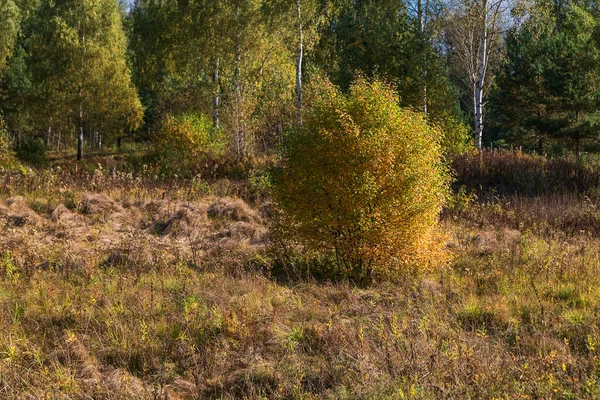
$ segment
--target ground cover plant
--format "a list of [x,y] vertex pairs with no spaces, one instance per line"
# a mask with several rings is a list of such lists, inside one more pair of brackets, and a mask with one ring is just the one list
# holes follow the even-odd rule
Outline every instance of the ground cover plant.
[[[406,276],[399,284],[377,283],[365,288],[333,280],[281,278],[265,248],[271,215],[269,199],[256,197],[242,183],[207,181],[194,192],[191,183],[167,182],[121,172],[117,163],[112,170],[90,166],[67,172],[62,169],[4,171],[2,175],[0,285],[0,398],[140,399],[257,398],[597,398],[600,394],[600,327],[598,323],[600,248],[597,229],[584,229],[570,214],[581,213],[580,222],[597,215],[598,200],[583,194],[541,195],[516,200],[504,195],[485,196],[462,190],[444,211],[441,224],[455,258],[447,268]],[[115,161],[108,155],[104,165]]]

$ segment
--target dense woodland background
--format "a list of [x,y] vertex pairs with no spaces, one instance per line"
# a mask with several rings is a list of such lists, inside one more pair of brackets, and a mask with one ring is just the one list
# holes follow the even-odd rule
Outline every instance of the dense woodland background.
[[273,0],[197,1],[141,0],[129,5],[115,0],[89,1],[3,0],[0,4],[0,106],[4,139],[24,157],[33,160],[46,150],[78,149],[81,158],[84,148],[97,148],[130,142],[152,143],[152,149],[164,158],[181,159],[179,147],[189,148],[182,135],[193,141],[201,154],[239,159],[275,152],[287,128],[301,121],[302,107],[310,106],[319,86],[328,80],[346,90],[358,74],[390,81],[400,94],[400,104],[426,114],[429,121],[443,128],[448,153],[464,152],[470,142],[477,146],[512,147],[550,155],[593,154],[599,150],[598,122],[600,65],[600,10],[596,2],[580,0],[362,0]]

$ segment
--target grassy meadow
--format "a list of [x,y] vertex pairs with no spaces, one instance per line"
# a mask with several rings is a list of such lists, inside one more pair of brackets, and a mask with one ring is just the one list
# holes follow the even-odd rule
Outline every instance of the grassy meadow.
[[5,164],[0,176],[0,399],[575,399],[600,397],[600,170],[594,166],[511,153],[487,151],[481,156],[463,156],[455,161],[454,195],[440,218],[453,259],[446,268],[405,277],[400,281],[361,287],[311,274],[310,263],[300,255],[285,262],[275,260],[267,248],[271,209],[268,191],[258,166],[234,166],[206,177],[162,180],[148,167],[127,166],[119,155],[102,154],[91,157],[84,164],[62,163],[58,155],[47,167],[35,169]]

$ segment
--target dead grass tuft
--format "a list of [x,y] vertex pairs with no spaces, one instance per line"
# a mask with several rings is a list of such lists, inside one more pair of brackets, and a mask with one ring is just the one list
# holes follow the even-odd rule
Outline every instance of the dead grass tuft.
[[68,227],[80,226],[85,224],[84,219],[79,215],[74,213],[61,203],[54,210],[51,215],[51,220],[55,223]]
[[102,193],[91,193],[86,195],[82,198],[81,205],[81,209],[83,213],[93,215],[98,215],[105,216],[111,213],[118,212],[122,211],[122,207],[109,197]]
[[4,216],[5,219],[8,226],[12,226],[18,228],[22,228],[26,226],[36,228],[42,227],[44,223],[44,219],[38,215],[35,211],[30,208],[30,205],[27,199],[21,196],[17,196],[6,199],[6,203],[9,207],[0,207],[0,216]]
[[208,217],[214,219],[228,219],[233,221],[254,222],[260,222],[260,217],[257,212],[249,207],[243,200],[228,198],[219,199],[208,207],[207,212]]
[[121,369],[116,369],[104,377],[107,393],[110,393],[117,398],[136,400],[142,400],[152,398],[152,394],[148,391],[142,381],[125,370]]
[[184,202],[174,203],[159,203],[158,208],[156,202],[151,202],[146,206],[146,210],[151,211],[156,210],[153,222],[148,229],[153,233],[163,236],[169,236],[179,239],[192,237],[196,240],[204,236],[208,230],[208,222],[206,216],[206,207],[202,204],[195,204]]

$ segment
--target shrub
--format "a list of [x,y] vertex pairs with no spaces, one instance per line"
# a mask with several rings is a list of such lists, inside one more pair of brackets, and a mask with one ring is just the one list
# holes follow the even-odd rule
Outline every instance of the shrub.
[[7,129],[6,128],[6,124],[2,115],[1,113],[0,116],[0,158],[8,153],[10,149],[10,141],[8,135]]
[[445,121],[440,121],[441,130],[443,134],[442,137],[442,147],[445,157],[450,160],[457,156],[472,153],[475,148],[469,127],[457,119],[455,118],[450,118]]
[[43,140],[39,138],[26,138],[20,142],[16,149],[16,154],[18,159],[25,162],[35,165],[42,165],[47,163],[48,161],[45,144]]
[[191,176],[201,168],[203,162],[218,157],[224,153],[226,145],[223,133],[212,126],[212,122],[205,115],[189,113],[176,116],[167,116],[160,128],[153,136],[153,140],[162,165],[171,173],[176,173]]
[[417,267],[431,267],[444,258],[437,227],[439,214],[448,194],[449,174],[443,165],[439,131],[428,125],[420,114],[398,107],[398,96],[387,86],[377,81],[371,82],[361,78],[352,85],[346,97],[329,83],[305,116],[305,125],[290,132],[285,138],[283,161],[273,172],[274,187],[273,195],[277,210],[273,227],[274,242],[301,246],[309,251],[329,252],[345,275],[356,282],[366,283],[374,278],[387,279]]

